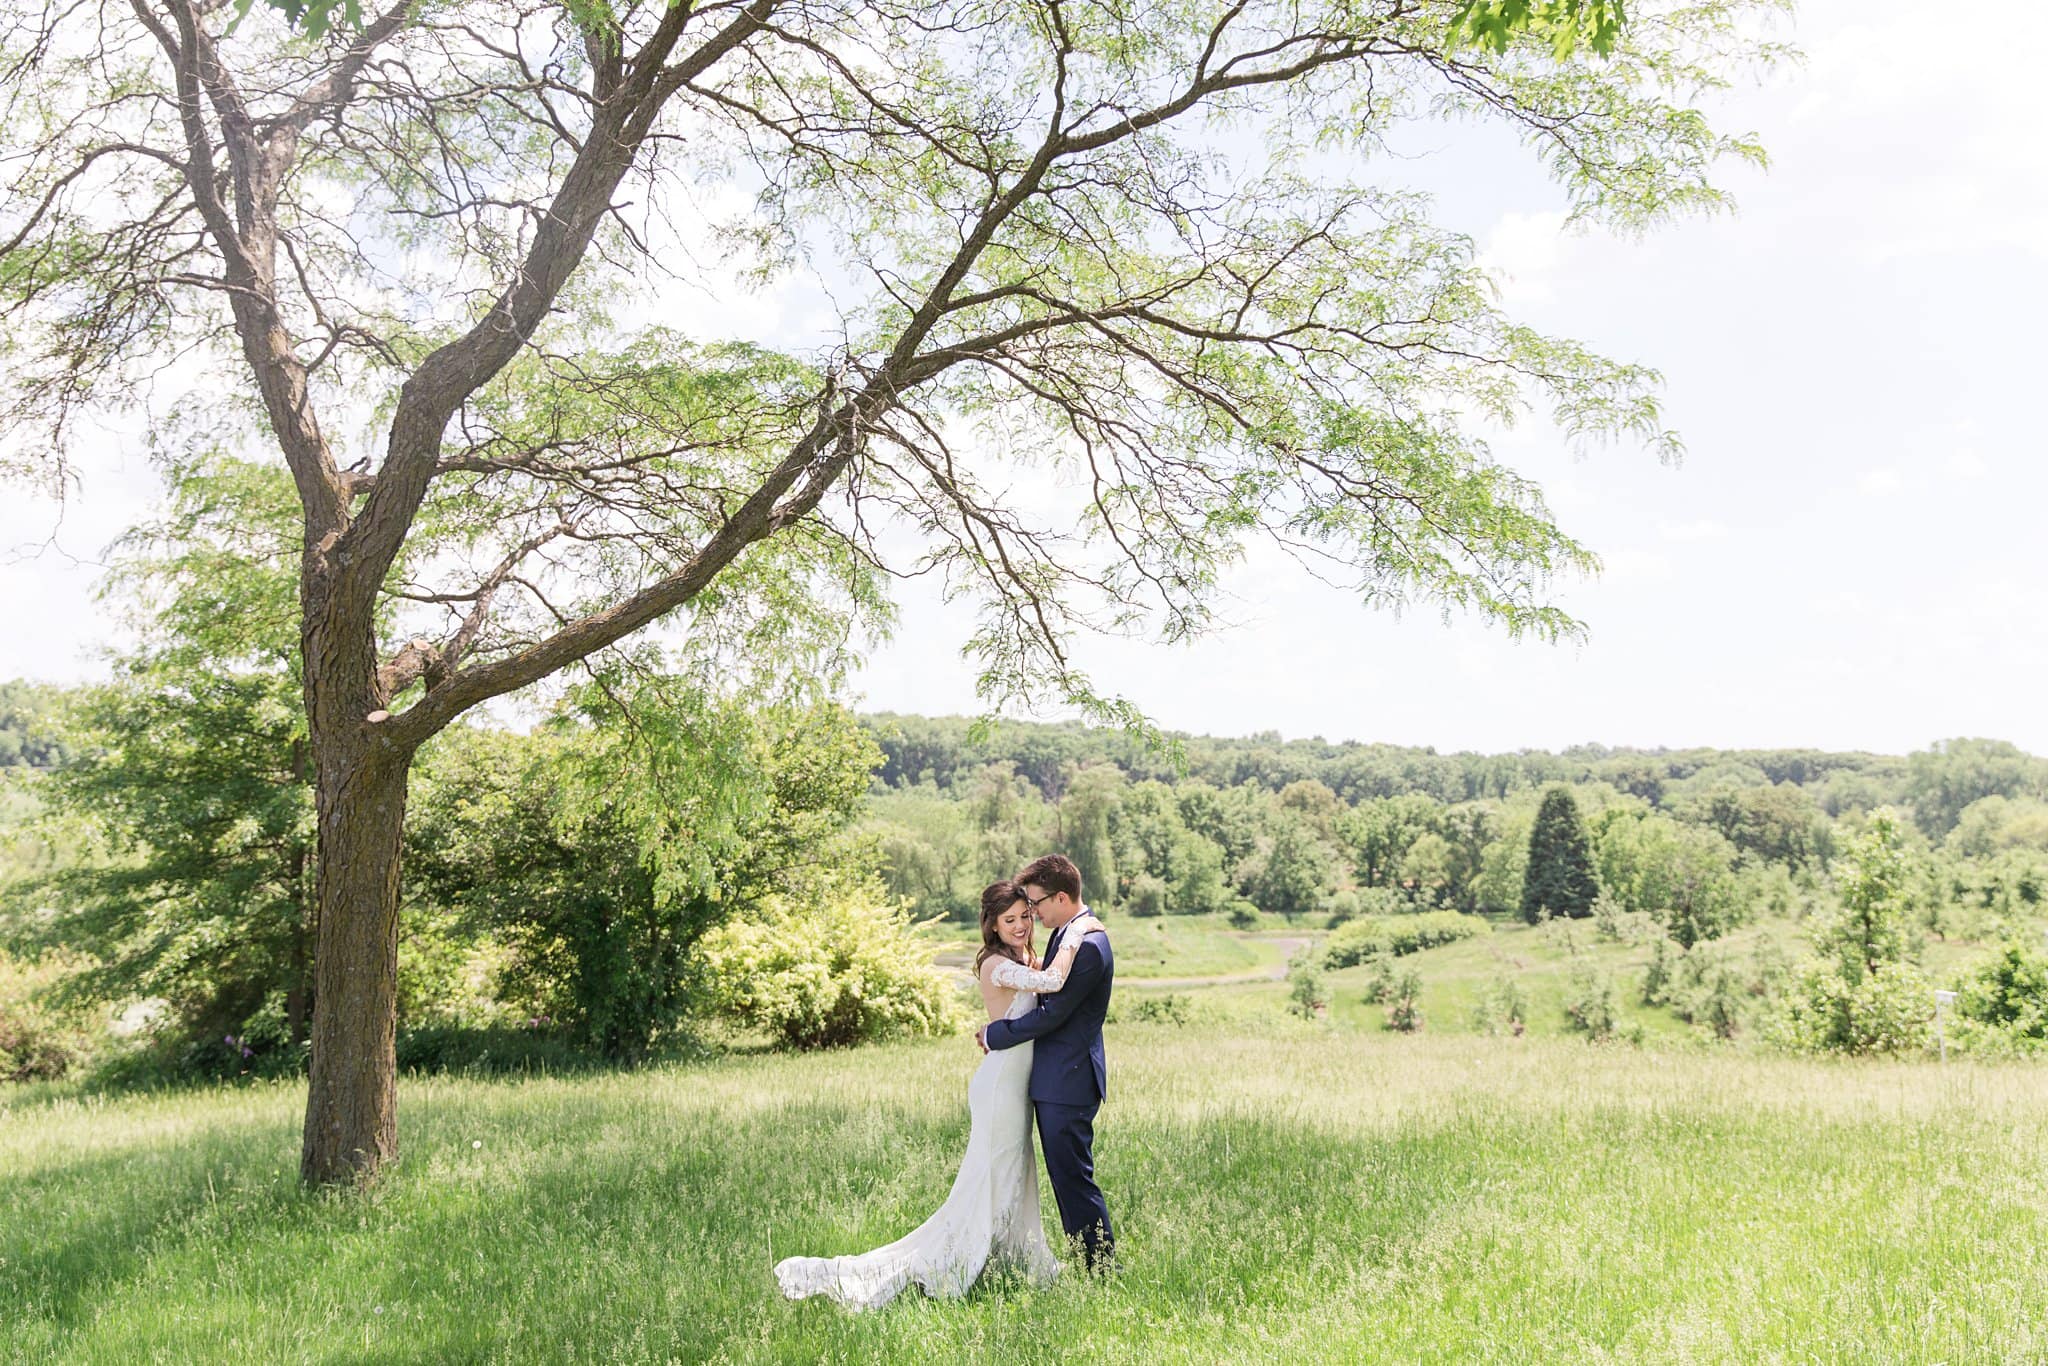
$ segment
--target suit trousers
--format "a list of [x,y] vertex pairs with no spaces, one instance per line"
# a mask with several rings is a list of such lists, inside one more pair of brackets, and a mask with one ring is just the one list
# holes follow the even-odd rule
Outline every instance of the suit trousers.
[[1100,1105],[1099,1099],[1082,1106],[1040,1101],[1034,1103],[1039,1134],[1047,1168],[1064,1229],[1070,1243],[1078,1238],[1087,1267],[1092,1270],[1104,1268],[1114,1253],[1114,1238],[1104,1198],[1094,1179],[1092,1147],[1092,1124]]

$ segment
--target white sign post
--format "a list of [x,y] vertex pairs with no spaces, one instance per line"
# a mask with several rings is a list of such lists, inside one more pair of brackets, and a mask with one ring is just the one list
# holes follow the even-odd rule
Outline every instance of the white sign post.
[[1946,1054],[1944,1023],[1945,1007],[1956,999],[1956,993],[1951,990],[1936,990],[1935,995],[1937,1007],[1937,1037],[1940,1050],[1940,1061],[1946,1063]]

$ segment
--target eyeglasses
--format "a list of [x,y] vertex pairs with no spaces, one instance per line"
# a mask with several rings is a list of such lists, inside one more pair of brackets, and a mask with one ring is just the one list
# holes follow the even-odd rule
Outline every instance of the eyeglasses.
[[1036,898],[1032,898],[1028,893],[1023,893],[1020,888],[1020,897],[1024,902],[1028,911],[1035,913],[1038,907],[1058,894],[1057,892],[1048,892]]

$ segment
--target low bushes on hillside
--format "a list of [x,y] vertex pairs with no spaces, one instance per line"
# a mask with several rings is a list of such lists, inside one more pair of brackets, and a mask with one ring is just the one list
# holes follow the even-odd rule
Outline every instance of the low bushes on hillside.
[[1525,1032],[1530,1012],[1530,1004],[1528,994],[1519,978],[1502,969],[1482,989],[1472,1011],[1472,1024],[1475,1032],[1489,1036],[1508,1034],[1519,1037]]
[[1319,1018],[1328,1007],[1328,995],[1321,973],[1317,957],[1312,950],[1303,950],[1291,962],[1287,978],[1290,986],[1289,1012],[1304,1018],[1311,1019]]
[[1127,1007],[1113,1002],[1108,1015],[1109,1022],[1117,1024],[1135,1022],[1153,1023],[1184,1027],[1190,1019],[1190,996],[1184,993],[1165,992],[1137,995]]
[[2048,955],[2018,943],[2007,943],[1996,956],[1959,982],[1951,1041],[1967,1051],[1992,1055],[2029,1055],[2048,1050]]
[[716,927],[699,942],[705,1004],[713,1013],[742,1026],[763,1029],[785,1047],[807,1049],[848,1045],[889,1036],[941,1034],[955,1028],[959,1013],[956,990],[929,961],[929,947],[912,936],[907,910],[868,887],[854,885],[804,903],[771,902],[755,917]]
[[1325,965],[1332,969],[1346,968],[1380,955],[1400,956],[1490,933],[1491,927],[1483,918],[1452,911],[1433,911],[1410,915],[1376,916],[1348,922],[1332,933],[1324,948]]
[[1386,1029],[1404,1033],[1419,1033],[1425,1028],[1425,1016],[1421,1005],[1422,983],[1419,973],[1410,967],[1397,976],[1387,997]]

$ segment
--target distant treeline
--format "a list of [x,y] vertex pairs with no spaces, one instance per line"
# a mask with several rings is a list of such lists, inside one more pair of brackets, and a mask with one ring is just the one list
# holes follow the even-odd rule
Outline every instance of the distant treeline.
[[60,687],[17,680],[0,681],[0,769],[15,767],[52,768],[64,762],[66,751],[55,716],[66,693]]
[[[1956,738],[1903,757],[1808,750],[1646,750],[1591,747],[1492,755],[1257,735],[1243,739],[1176,736],[1174,752],[1149,749],[1129,734],[1068,724],[1008,723],[984,735],[965,719],[876,714],[862,719],[881,754],[865,822],[892,890],[925,914],[970,916],[979,886],[1047,846],[1070,853],[1097,903],[1137,915],[1224,913],[1245,924],[1257,910],[1341,922],[1359,915],[1421,911],[1588,915],[1602,896],[1620,911],[1647,914],[1683,946],[1764,916],[1796,915],[1835,896],[1830,870],[1839,850],[1888,807],[1910,816],[1911,899],[1922,927],[1936,935],[1984,930],[1998,917],[2031,915],[2048,893],[2048,763],[2004,741]],[[1538,831],[1543,806],[1554,809],[1553,830]]]
[[1806,790],[1830,817],[1884,805],[1927,807],[1940,834],[1967,803],[1985,795],[2019,795],[2048,785],[2048,763],[2000,740],[1945,741],[1912,756],[1807,749],[1617,748],[1596,744],[1498,754],[1315,739],[1284,740],[1271,730],[1243,738],[1176,735],[1185,765],[1121,732],[1087,728],[1079,723],[1004,722],[987,738],[972,741],[970,719],[877,713],[862,718],[885,756],[876,780],[891,789],[931,784],[945,792],[972,781],[990,763],[1007,763],[1055,802],[1075,770],[1093,764],[1114,764],[1131,781],[1189,779],[1228,789],[1249,782],[1276,793],[1295,781],[1316,780],[1352,807],[1371,799],[1418,793],[1445,805],[1500,799],[1550,784],[1604,783],[1660,808],[1700,788],[1790,784]]

